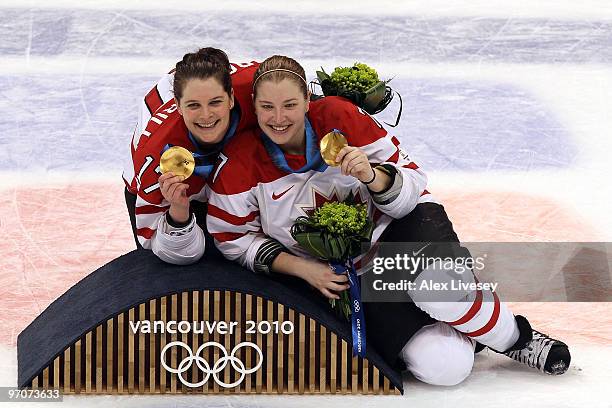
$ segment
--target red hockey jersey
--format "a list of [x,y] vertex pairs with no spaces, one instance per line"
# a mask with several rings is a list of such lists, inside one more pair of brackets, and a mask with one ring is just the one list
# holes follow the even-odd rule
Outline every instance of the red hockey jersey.
[[[136,208],[136,224],[138,240],[144,248],[151,249],[151,240],[155,238],[156,229],[160,218],[169,208],[169,204],[162,195],[159,186],[158,179],[161,174],[159,163],[163,148],[168,144],[183,147],[193,152],[197,150],[188,136],[188,131],[173,98],[157,109],[148,122],[139,139],[138,144],[133,154],[133,186],[137,193]],[[236,134],[255,126],[257,122],[253,111],[251,95],[253,75],[259,63],[254,62],[240,66],[234,66],[232,79],[235,101],[241,112]],[[189,186],[187,194],[191,200],[207,201],[206,180],[198,176],[193,175],[185,181]]]
[[[136,195],[136,185],[133,161],[135,151],[152,115],[163,105],[174,98],[173,88],[174,74],[174,69],[168,73],[163,75],[156,84],[145,96],[140,102],[138,110],[138,120],[135,127],[129,147],[126,151],[124,162],[123,178],[127,189]],[[252,77],[259,63],[252,61],[244,63],[231,63],[232,84],[235,92],[245,84],[251,86],[252,82]],[[249,100],[249,105],[242,108],[252,112],[251,103]],[[252,89],[248,89],[248,95],[252,94]],[[241,72],[248,68],[248,72]],[[239,77],[233,75],[240,73]]]

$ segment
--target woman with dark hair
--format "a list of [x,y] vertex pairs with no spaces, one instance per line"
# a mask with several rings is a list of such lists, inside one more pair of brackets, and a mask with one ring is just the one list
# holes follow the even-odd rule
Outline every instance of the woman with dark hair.
[[[374,225],[372,244],[383,242],[420,242],[424,244],[417,252],[430,256],[455,259],[465,253],[443,208],[426,189],[427,177],[400,147],[400,143],[367,114],[344,98],[332,97],[310,102],[303,68],[295,61],[285,56],[275,56],[265,60],[256,71],[253,83],[253,97],[259,128],[241,133],[224,148],[224,161],[219,165],[212,180],[208,209],[207,226],[217,246],[226,257],[260,273],[282,273],[302,278],[328,298],[338,299],[338,292],[349,288],[347,275],[336,275],[328,264],[315,259],[300,248],[289,232],[295,220],[328,201],[342,201],[348,197],[357,197],[367,208]],[[452,299],[432,300],[431,292],[411,293],[413,302],[394,303],[370,302],[364,304],[367,338],[390,363],[399,355],[417,378],[432,384],[454,385],[466,378],[472,368],[474,347],[478,342],[549,374],[561,374],[567,370],[570,358],[567,346],[532,329],[525,317],[513,315],[491,290],[473,290],[468,284],[463,291],[457,291]],[[336,166],[329,166],[322,160],[319,145],[321,138],[333,130],[340,131],[349,142],[335,157]],[[451,275],[446,271],[427,266],[417,271],[416,280],[441,281]],[[476,277],[467,272],[462,280],[473,283]]]
[[[205,248],[205,234],[196,219],[191,203],[207,201],[207,179],[222,147],[237,133],[256,124],[251,101],[252,79],[257,63],[232,65],[222,50],[208,47],[186,55],[176,65],[173,75],[173,90],[174,98],[160,105],[152,114],[150,119],[144,127],[132,151],[133,175],[131,182],[126,179],[128,189],[137,194],[135,206],[135,228],[138,241],[143,248],[150,249],[164,261],[177,264],[193,263],[203,256]],[[195,175],[186,179],[170,172],[161,175],[160,158],[164,150],[172,146],[179,146],[193,152],[196,159]],[[161,103],[158,97],[153,105]]]

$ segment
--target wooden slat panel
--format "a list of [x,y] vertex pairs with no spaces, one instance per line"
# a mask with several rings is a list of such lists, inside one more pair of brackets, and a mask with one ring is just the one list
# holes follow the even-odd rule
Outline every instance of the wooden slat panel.
[[[131,329],[129,329],[127,334],[128,338],[128,379],[127,383],[128,393],[133,393],[134,391],[135,362],[135,335]],[[135,309],[131,308],[128,313],[128,324],[135,321]]]
[[[210,291],[205,289],[203,296],[203,321],[210,321]],[[203,386],[203,392],[208,393],[209,391],[209,385],[210,381],[214,381],[214,379],[209,379]],[[205,330],[203,341],[206,342],[210,340],[210,334]],[[209,358],[208,350],[204,350],[204,357],[208,362]],[[214,365],[214,361],[210,363]]]
[[[266,390],[268,394],[273,392],[273,365],[274,343],[275,337],[270,329],[267,335],[267,355],[266,380]],[[271,323],[273,316],[273,302],[268,300],[267,301],[267,321]]]
[[277,390],[280,395],[284,392],[284,383],[285,385],[284,376],[284,335],[281,329],[284,318],[284,306],[280,302],[277,306],[277,313],[278,317],[279,331],[276,335],[277,340],[278,344],[277,353],[278,358],[277,371]]
[[[256,297],[256,314],[257,316],[255,321],[257,323],[263,320],[263,301],[261,297]],[[255,383],[256,393],[261,393],[262,389],[262,376],[263,378],[262,369],[256,371],[256,381]],[[262,339],[262,335],[258,330],[256,335],[257,339],[256,343],[261,347],[263,343]]]
[[[353,355],[352,360],[351,369],[352,373],[351,378],[351,393],[356,394],[359,392],[359,387],[358,376],[359,372],[358,367],[359,361],[359,357]],[[351,353],[352,355],[352,350]]]
[[114,330],[114,326],[115,318],[112,318],[107,321],[106,351],[107,355],[106,362],[107,369],[106,384],[106,391],[109,395],[114,392],[114,381],[113,376],[114,366],[113,351]]
[[60,388],[60,356],[59,356],[54,359],[53,366],[53,374],[54,372],[53,379],[53,388],[59,390]]
[[95,377],[96,393],[102,393],[103,377],[103,329],[102,324],[96,327],[96,356]]
[[82,382],[81,381],[81,338],[75,344],[74,348],[75,356],[75,393],[79,394],[81,391]]
[[91,331],[86,334],[85,339],[85,347],[86,351],[85,360],[85,393],[91,393],[92,389],[92,333]]
[[[189,292],[181,292],[181,313],[179,321],[188,321],[189,303]],[[190,345],[189,334],[187,333],[181,333],[181,341],[189,346]],[[187,351],[182,347],[180,347],[181,351],[180,360],[181,361],[188,355]],[[181,390],[184,394],[190,389],[181,382]],[[187,379],[189,378],[188,374],[186,371],[184,378]]]
[[330,353],[331,357],[330,366],[330,392],[335,395],[337,388],[337,349],[338,339],[336,334],[332,331],[330,335],[330,344],[331,348]]
[[117,323],[118,340],[117,363],[118,370],[117,377],[117,393],[123,393],[124,389],[124,361],[123,357],[126,350],[124,350],[124,338],[125,340],[124,323],[125,313],[118,314]]
[[[213,314],[215,322],[220,322],[220,317],[221,305],[220,303],[221,295],[220,291],[216,290],[213,293],[214,301],[213,299],[214,305]],[[219,350],[217,347],[214,347],[214,351],[213,353],[214,357],[213,360],[214,362],[218,361],[220,357]],[[215,380],[211,378],[211,381],[213,381],[213,392],[218,394],[219,390],[219,386]],[[219,342],[219,334],[217,330],[215,330],[213,336],[215,342]]]
[[368,380],[369,382],[368,374],[369,362],[367,359],[363,359],[362,382],[362,390],[363,394],[367,394],[369,393]]
[[[232,321],[231,316],[231,294],[229,290],[225,290],[224,293],[225,306],[223,316],[221,320],[228,323]],[[224,371],[224,382],[227,384],[231,383],[230,376],[232,369],[232,365],[229,363]],[[227,351],[228,355],[231,353],[231,336],[227,334],[224,337],[224,346]],[[223,391],[226,395],[230,392],[229,388],[224,387]]]
[[[234,321],[238,323],[233,337],[236,345],[241,343],[241,333],[243,329],[243,322],[241,310],[242,310],[242,293],[235,293],[235,300],[234,305],[235,313],[235,317]],[[245,349],[243,346],[238,352],[237,356],[241,361],[245,361]],[[235,387],[234,390],[235,393],[240,393],[244,386],[244,380],[240,385]],[[250,370],[251,366],[248,363],[245,367]]]
[[[294,389],[295,379],[294,375],[295,363],[294,365],[295,357],[295,324],[294,325],[294,330],[289,334],[288,339],[288,368],[287,389],[290,394],[294,393]],[[288,312],[288,320],[295,323],[295,318],[295,314],[294,310],[290,308]]]
[[[210,321],[210,309],[209,311],[210,303],[210,290],[205,290],[202,294],[202,318],[206,321]],[[208,384],[215,379],[209,378],[202,387],[202,392],[206,394],[208,393]],[[202,344],[203,344],[210,340],[210,335],[205,329],[202,338]],[[203,357],[207,360],[205,361],[210,361],[209,352],[210,347],[203,352]],[[203,372],[202,375],[206,375]],[[215,362],[210,362],[213,364]]]
[[379,387],[380,389],[379,383],[380,385],[379,371],[377,367],[375,366],[373,366],[373,373],[372,377],[373,391],[374,394],[379,394]]
[[324,325],[320,325],[320,353],[319,351],[320,358],[319,381],[319,393],[325,393],[327,388],[326,386],[327,380],[326,372],[327,366],[327,350],[326,333],[326,329]]
[[[166,386],[167,371],[163,367],[160,362],[156,369],[160,370],[160,376],[159,387],[160,393],[165,394],[167,389]],[[166,323],[170,320],[168,317],[167,296],[163,296],[160,301],[160,319]],[[160,353],[167,343],[166,340],[166,333],[159,336],[160,342]]]
[[[171,297],[171,320],[177,321],[178,317],[178,295],[174,293]],[[177,368],[177,347],[172,347],[170,352],[171,354],[170,358],[171,362],[169,366],[173,368]],[[177,393],[177,375],[172,373],[170,376],[170,393]],[[171,334],[171,341],[178,341],[178,335],[176,332]]]
[[298,372],[298,394],[304,394],[305,370],[305,316],[299,312],[299,342],[298,357],[299,361]]
[[[192,322],[200,322],[199,309],[199,291],[192,291],[193,302],[192,303],[192,313],[193,317]],[[199,336],[192,327],[192,347],[193,353],[196,353],[200,345],[199,340]],[[193,375],[192,383],[198,383],[200,380],[200,376],[201,372],[199,369],[197,364],[192,364],[192,377]],[[193,391],[200,392],[202,388],[192,388]]]
[[309,321],[309,376],[309,392],[314,394],[315,390],[315,382],[316,374],[315,376],[316,364],[315,354],[316,352],[315,346],[316,332],[316,322],[312,319],[308,319]]
[[[153,329],[150,334],[149,337],[149,359],[150,361],[148,369],[149,381],[148,393],[155,393],[157,389],[156,378],[156,372],[162,364],[156,363],[157,359],[156,340],[157,336],[162,337],[164,334],[155,334]],[[149,307],[150,311],[149,315],[144,318],[151,322],[152,326],[157,319],[158,321],[158,317],[156,313],[157,301],[156,299],[151,299],[149,302]]]
[[[75,343],[73,357],[70,348],[64,350],[63,355],[55,358],[31,384],[45,388],[62,388],[63,393],[80,393],[83,387],[85,393],[121,393],[125,384],[123,349],[124,339],[127,334],[127,391],[134,393],[134,381],[138,381],[138,392],[146,393],[166,392],[167,375],[159,362],[159,351],[167,342],[165,336],[159,336],[159,347],[155,335],[151,334],[148,339],[140,332],[136,341],[133,331],[124,328],[125,321],[161,320],[218,321],[236,321],[238,325],[232,335],[226,335],[222,342],[230,353],[233,346],[243,341],[253,341],[255,335],[241,334],[245,327],[245,320],[254,320],[257,324],[265,320],[270,323],[270,333],[262,335],[258,329],[255,342],[261,347],[265,344],[266,371],[258,370],[255,374],[255,389],[251,375],[247,375],[242,384],[233,390],[219,387],[211,376],[214,393],[264,392],[269,393],[337,393],[339,386],[341,393],[401,395],[400,391],[367,360],[350,356],[350,344],[330,331],[327,341],[327,329],[315,321],[281,304],[255,297],[256,311],[253,311],[252,295],[232,294],[228,291],[202,292],[203,302],[198,291],[181,293],[181,311],[178,311],[178,295],[172,295],[172,308],[167,305],[168,298],[148,301],[150,312],[146,313],[146,302],[103,323]],[[194,352],[210,335],[203,333],[182,334],[181,340],[191,346]],[[236,356],[248,367],[253,367],[259,358],[248,348],[241,348]],[[280,330],[285,319],[297,323],[299,336],[296,350],[296,330],[286,337]],[[226,367],[223,380],[229,383],[239,377]],[[194,363],[191,381],[199,382],[203,375]],[[177,367],[177,346],[172,351],[170,366]],[[208,391],[208,385],[196,390],[181,385],[185,391],[194,392]],[[212,364],[220,358],[218,349],[212,347]],[[207,306],[213,297],[213,320]],[[279,333],[274,332],[273,321],[279,321]],[[178,377],[170,374],[176,392]],[[220,342],[220,335],[214,331],[214,341]],[[134,366],[138,347],[138,367]],[[150,365],[146,366],[146,358],[150,358]],[[86,369],[81,373],[81,361]],[[308,364],[308,378],[306,378],[306,364]],[[157,370],[163,370],[157,379]],[[116,363],[117,377],[113,374]],[[158,301],[161,312],[158,317]],[[244,302],[245,314],[241,313]],[[287,360],[283,357],[286,348]],[[194,298],[190,304],[190,293]],[[106,363],[105,378],[103,368]],[[173,340],[179,335],[173,334]],[[327,360],[328,347],[330,356]]]
[[33,378],[31,388],[35,390],[39,388],[39,384],[38,377],[34,377],[36,378]]
[[347,390],[348,364],[348,345],[346,341],[342,339],[341,344],[341,388],[342,394],[346,394]]
[[48,390],[49,389],[49,385],[50,369],[48,365],[43,371],[43,378],[42,387],[44,390]]
[[71,367],[71,361],[70,352],[71,348],[69,346],[64,352],[64,385],[63,390],[64,394],[68,394],[72,392],[70,376],[71,372],[72,372]]
[[[178,296],[175,292],[170,298],[170,320],[176,321],[178,318]],[[177,352],[178,347],[172,347],[170,350],[170,362],[169,366],[173,368],[178,367],[177,362],[178,359]],[[176,374],[170,373],[170,392],[174,394],[176,393],[176,386],[177,378]],[[170,333],[170,341],[178,341],[178,333]]]
[[[252,295],[248,294],[245,297],[245,317],[247,321],[253,321],[252,299]],[[245,379],[245,392],[250,394],[251,390],[252,374],[248,374]],[[249,349],[246,354],[246,367],[253,367],[254,364],[257,364],[257,362],[252,362],[252,353]],[[252,334],[245,334],[245,341],[253,342]]]
[[[136,339],[134,339],[134,345],[139,348],[133,352],[135,357],[138,352],[138,366],[134,365],[135,376],[134,380],[138,385],[138,393],[144,394],[146,377],[145,370],[145,338],[146,336],[142,333],[138,333],[138,343],[136,343]],[[144,318],[146,310],[146,305],[143,303],[137,306],[139,307],[134,309],[134,322],[142,321]]]

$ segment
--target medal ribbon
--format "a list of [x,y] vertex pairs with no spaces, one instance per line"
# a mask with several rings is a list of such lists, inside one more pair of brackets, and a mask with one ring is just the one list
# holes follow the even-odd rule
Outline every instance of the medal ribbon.
[[[194,174],[195,174],[205,179],[210,175],[216,163],[219,154],[230,139],[234,136],[239,122],[240,116],[239,110],[233,109],[231,112],[230,123],[230,127],[221,142],[203,149],[191,132],[188,132],[188,137],[191,142],[196,148],[195,152],[191,152],[194,158],[195,163]],[[166,144],[160,153],[162,154],[174,145],[171,144]]]
[[330,261],[329,263],[335,274],[343,274],[348,272],[350,297],[351,301],[351,316],[352,336],[353,356],[358,355],[364,358],[366,353],[365,319],[361,299],[360,284],[356,272],[353,260],[349,258],[347,262],[343,263]]
[[322,172],[328,167],[321,157],[320,150],[317,142],[317,138],[307,117],[306,116],[305,123],[306,153],[305,151],[306,164],[301,168],[297,170],[293,170],[287,163],[286,159],[283,152],[280,147],[276,144],[263,132],[261,134],[262,139],[265,147],[275,166],[287,173],[304,173],[312,170]]

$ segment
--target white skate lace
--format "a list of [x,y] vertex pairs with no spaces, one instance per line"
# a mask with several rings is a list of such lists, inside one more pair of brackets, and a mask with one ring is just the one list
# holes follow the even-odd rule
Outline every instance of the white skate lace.
[[[543,372],[548,355],[552,347],[558,341],[533,329],[533,338],[526,347],[520,350],[507,352],[506,355],[513,359]],[[554,364],[551,368],[553,372],[560,371],[565,369],[565,363],[561,361]]]

